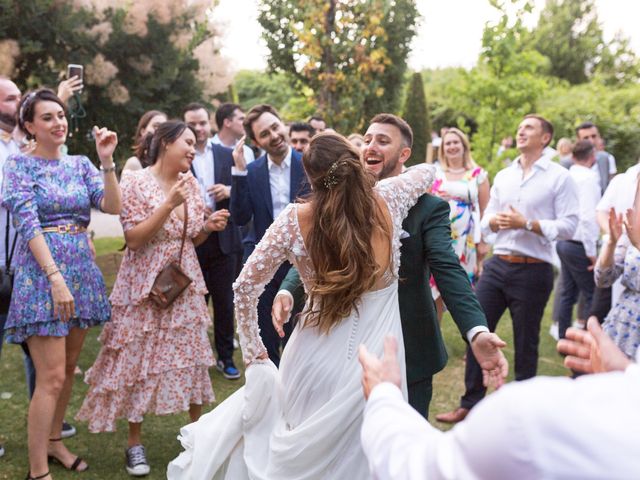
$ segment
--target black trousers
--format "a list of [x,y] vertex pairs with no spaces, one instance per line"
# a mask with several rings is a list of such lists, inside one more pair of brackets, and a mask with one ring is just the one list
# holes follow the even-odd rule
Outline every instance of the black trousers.
[[233,345],[234,333],[234,299],[232,286],[238,274],[238,259],[239,253],[233,253],[225,254],[221,252],[215,231],[206,242],[197,249],[198,257],[208,293],[206,297],[207,304],[210,296],[212,302],[214,315],[214,343],[219,360],[228,361],[232,359],[234,349]]
[[556,293],[560,298],[560,305],[558,313],[558,317],[559,337],[564,339],[566,330],[571,326],[572,316],[572,310],[578,298],[579,293],[583,293],[585,300],[585,306],[588,311],[592,301],[595,288],[593,271],[588,270],[591,265],[591,261],[587,256],[582,242],[567,240],[562,241],[558,241],[556,245],[556,250],[561,261],[563,286],[560,295]]
[[[551,265],[547,263],[521,264],[509,263],[493,255],[486,263],[482,274],[476,288],[476,294],[485,313],[490,331],[494,332],[503,313],[508,309],[511,315],[514,335],[515,359],[515,380],[523,380],[536,376],[537,369],[540,326],[545,307],[553,287],[553,270]],[[470,409],[484,397],[486,390],[482,382],[482,371],[470,348],[468,348],[465,372],[465,393],[461,399],[461,407]]]
[[408,385],[408,403],[419,413],[426,419],[428,419],[429,409],[433,391],[432,382],[433,377],[430,376],[420,381],[414,382]]
[[287,263],[281,266],[276,273],[271,281],[266,285],[264,293],[260,296],[258,304],[258,322],[260,330],[260,336],[267,350],[269,357],[277,367],[279,364],[281,352],[289,338],[295,322],[290,321],[285,324],[283,328],[286,337],[281,339],[278,335],[273,325],[271,315],[272,305],[276,295],[291,265]]

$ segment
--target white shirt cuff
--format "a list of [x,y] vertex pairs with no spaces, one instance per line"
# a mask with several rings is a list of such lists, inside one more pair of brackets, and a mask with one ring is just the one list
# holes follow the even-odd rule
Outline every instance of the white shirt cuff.
[[231,171],[233,176],[246,176],[247,174],[247,170],[240,170],[238,169],[234,166],[233,165]]
[[491,231],[490,222],[496,216],[493,214],[488,214],[490,215],[485,214],[482,218],[480,222],[481,229],[481,236],[484,241],[488,243],[495,243],[496,232]]
[[399,400],[404,402],[401,390],[397,386],[390,382],[381,382],[373,388],[368,399],[369,403],[379,398],[390,397],[395,397]]
[[470,330],[466,332],[466,337],[469,343],[470,345],[475,335],[481,332],[489,332],[489,329],[485,326],[477,326],[470,329]]
[[538,220],[542,233],[545,239],[551,242],[557,239],[558,235],[558,229],[556,224],[554,220]]

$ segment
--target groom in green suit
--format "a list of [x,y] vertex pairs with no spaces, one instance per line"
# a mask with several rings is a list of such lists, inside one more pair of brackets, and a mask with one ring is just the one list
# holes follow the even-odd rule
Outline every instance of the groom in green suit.
[[[427,417],[432,393],[432,376],[445,367],[448,358],[428,280],[432,274],[444,300],[462,336],[470,345],[475,356],[482,367],[487,382],[498,386],[502,384],[507,372],[507,363],[500,349],[506,345],[496,334],[489,332],[483,311],[471,288],[468,277],[451,245],[450,210],[448,203],[437,197],[425,193],[410,211],[403,223],[399,290],[399,302],[405,349],[409,403],[421,414]],[[413,135],[411,128],[403,119],[391,114],[379,114],[374,117],[365,135],[363,157],[366,167],[381,179],[398,175],[411,154]],[[277,329],[288,317],[294,305],[302,303],[303,292],[297,271],[293,267],[284,281],[273,305],[272,316]]]

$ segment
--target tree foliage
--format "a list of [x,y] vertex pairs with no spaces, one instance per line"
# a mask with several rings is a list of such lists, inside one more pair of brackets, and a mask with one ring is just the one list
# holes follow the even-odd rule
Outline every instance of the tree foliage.
[[640,78],[637,57],[629,47],[629,40],[619,33],[608,44],[603,37],[603,31],[599,21],[594,0],[547,0],[544,8],[541,12],[537,25],[531,32],[531,40],[534,48],[550,60],[550,74],[573,84],[583,84],[598,75],[609,84],[636,80]]
[[271,71],[287,73],[297,87],[306,87],[313,96],[321,113],[327,117],[331,126],[345,132],[356,130],[367,120],[362,116],[383,110],[396,110],[398,102],[398,82],[403,78],[410,42],[414,35],[417,12],[414,0],[260,0],[259,5],[259,20],[264,30],[263,34],[269,50],[268,64]]
[[80,130],[69,139],[69,148],[72,152],[93,154],[94,150],[88,134],[93,124],[108,126],[119,134],[120,146],[116,152],[119,160],[130,155],[130,146],[137,121],[144,110],[155,109],[166,111],[170,115],[178,115],[185,104],[192,101],[209,99],[214,90],[226,89],[229,78],[217,52],[216,31],[205,15],[210,2],[175,0],[159,3],[141,0],[135,3],[122,0],[99,1],[25,0],[0,0],[0,51],[12,45],[11,56],[0,59],[0,72],[12,77],[23,90],[46,85],[54,88],[65,75],[68,62],[85,65],[83,101],[88,116],[80,121]]
[[494,174],[503,166],[496,156],[497,148],[502,137],[511,134],[521,117],[536,110],[537,101],[549,84],[545,76],[548,69],[548,60],[526,43],[527,31],[522,20],[526,14],[531,11],[532,5],[527,1],[519,3],[516,13],[511,16],[503,4],[496,1],[490,2],[503,13],[501,17],[495,24],[487,24],[483,32],[482,47],[478,64],[467,77],[466,92],[473,100],[472,113],[479,127],[473,138],[473,151],[474,159]]
[[560,0],[547,0],[545,7],[542,11],[536,27],[532,33],[532,41],[535,49],[550,60],[550,73],[554,76],[568,81],[573,84],[577,84],[586,82],[601,54],[604,46],[602,29],[598,22],[595,7],[593,0],[564,1]]
[[403,112],[403,118],[408,122],[412,129],[414,137],[413,141],[412,154],[407,164],[412,165],[423,163],[426,157],[427,145],[430,139],[431,127],[426,99],[424,89],[422,77],[420,73],[416,72],[412,76],[407,92]]

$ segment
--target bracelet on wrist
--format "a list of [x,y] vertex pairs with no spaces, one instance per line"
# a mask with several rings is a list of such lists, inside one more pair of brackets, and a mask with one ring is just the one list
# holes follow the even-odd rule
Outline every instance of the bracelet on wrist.
[[57,273],[60,273],[60,270],[56,268],[56,269],[51,271],[47,273],[46,274],[47,279],[49,279],[54,275]]
[[115,164],[111,164],[113,165],[109,167],[102,167],[104,166],[100,165],[100,171],[104,174],[106,174],[117,171],[116,170],[116,168]]
[[59,270],[55,262],[52,262],[52,263],[44,265],[41,268],[44,273],[48,277],[54,273],[59,272]]

